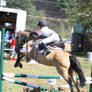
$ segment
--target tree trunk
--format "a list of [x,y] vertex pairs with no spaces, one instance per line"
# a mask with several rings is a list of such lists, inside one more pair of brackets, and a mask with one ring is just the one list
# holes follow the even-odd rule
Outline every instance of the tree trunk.
[[86,26],[83,26],[83,35],[85,35],[86,31]]

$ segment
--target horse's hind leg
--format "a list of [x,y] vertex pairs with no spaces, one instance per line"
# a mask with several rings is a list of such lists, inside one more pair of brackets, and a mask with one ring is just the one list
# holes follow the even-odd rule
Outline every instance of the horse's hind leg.
[[66,78],[65,80],[66,80],[70,87],[71,92],[74,92],[72,84],[72,79],[68,76],[67,80]]
[[61,69],[59,69],[57,70],[60,75],[66,80],[70,87],[71,92],[75,92],[74,91],[72,83],[72,79],[69,75],[68,73],[68,69],[66,69],[66,72],[64,69],[63,72],[59,70]]
[[77,92],[80,92],[79,84],[77,83],[73,75],[74,73],[72,69],[71,71],[70,69],[69,74],[71,77],[74,83],[77,90]]
[[80,92],[79,83],[78,82],[73,79],[75,78],[72,78],[73,81],[77,90],[77,92]]

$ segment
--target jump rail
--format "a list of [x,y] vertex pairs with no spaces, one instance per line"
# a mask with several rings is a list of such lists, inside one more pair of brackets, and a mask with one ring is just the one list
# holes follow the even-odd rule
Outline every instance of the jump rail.
[[[44,75],[30,74],[23,74],[15,73],[17,74],[13,73],[3,73],[2,76],[5,77],[16,77],[29,78],[35,78],[48,79],[63,79],[63,77],[62,76],[50,75]],[[92,83],[92,77],[86,77],[87,82],[85,83],[87,84]],[[78,75],[76,78],[75,76],[76,80],[80,80],[79,79]]]
[[48,75],[42,75],[30,74],[20,74],[16,73],[18,74],[10,73],[3,73],[3,77],[17,77],[30,78],[36,78],[49,79],[64,79],[60,76]]
[[[21,81],[8,78],[4,77],[3,78],[2,80],[5,81],[17,84],[29,87],[36,88],[40,88],[40,90],[44,91],[48,91],[50,89],[47,87],[42,86],[29,83]],[[54,89],[54,92],[64,92],[62,88],[62,90]]]
[[33,84],[27,83],[28,82],[24,82],[17,80],[12,79],[4,77],[3,76],[3,80],[9,82],[11,82],[17,84],[26,86],[36,88],[40,88],[42,90],[48,90],[48,88],[46,87]]

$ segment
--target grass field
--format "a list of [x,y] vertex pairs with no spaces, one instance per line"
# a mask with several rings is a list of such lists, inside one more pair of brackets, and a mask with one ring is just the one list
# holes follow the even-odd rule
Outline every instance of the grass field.
[[[30,64],[26,63],[26,61],[24,58],[22,61],[23,67],[22,69],[18,68],[14,68],[14,65],[15,61],[10,61],[6,59],[4,59],[4,72],[9,73],[23,73],[32,74],[36,74],[51,75],[58,75],[56,69],[53,67],[51,67],[39,64]],[[73,53],[78,59],[80,61],[83,71],[85,75],[86,76],[90,76],[91,72],[91,69],[92,63],[87,61],[86,56],[86,54],[82,53],[83,54],[79,53],[75,54]],[[3,91],[1,92],[23,92],[23,87],[25,86],[18,85],[11,83],[10,83],[3,81],[3,85],[2,89]],[[46,79],[36,79],[36,78],[34,79],[30,78],[32,79],[28,78],[30,79],[22,78],[15,78],[18,80],[22,80],[26,82],[28,82],[34,84],[45,86],[49,87],[48,82],[48,80]],[[56,86],[59,86],[66,83],[64,80],[57,80]],[[86,90],[86,92],[89,92],[89,86],[84,86],[86,87],[82,88]],[[70,92],[68,90],[68,88],[66,92]]]

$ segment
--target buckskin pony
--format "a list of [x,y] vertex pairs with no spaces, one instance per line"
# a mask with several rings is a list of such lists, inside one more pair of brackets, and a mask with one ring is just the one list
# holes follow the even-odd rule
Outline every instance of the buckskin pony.
[[[34,29],[33,31],[29,30],[23,30],[25,31],[20,31],[15,34],[17,34],[16,39],[17,39],[17,43],[15,44],[17,44],[15,49],[17,54],[17,60],[15,64],[15,67],[20,66],[18,67],[22,68],[22,63],[19,63],[22,58],[23,57],[24,57],[26,52],[21,52],[20,49],[22,49],[24,44],[26,43],[26,51],[28,52],[30,49],[30,43],[31,41],[34,42],[39,39],[43,39],[45,37],[42,36],[38,38],[34,38],[34,36],[38,35],[37,29],[36,32]],[[63,49],[65,49],[65,46],[63,41],[61,37],[60,36],[61,40],[60,42],[57,46]],[[49,44],[53,46],[54,44],[53,43]],[[27,58],[29,59],[28,56]],[[32,37],[32,41],[31,39]],[[55,45],[56,45],[56,44],[55,43]]]

